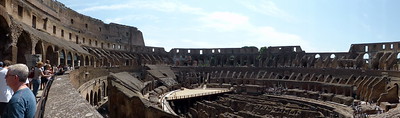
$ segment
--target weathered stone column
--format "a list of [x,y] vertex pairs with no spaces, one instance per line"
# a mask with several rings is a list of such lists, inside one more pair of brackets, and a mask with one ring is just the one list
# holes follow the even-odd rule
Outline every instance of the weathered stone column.
[[13,61],[11,62],[16,63],[17,62],[18,48],[14,45],[13,45],[8,48],[11,48],[12,55],[11,56],[11,60],[9,61]]

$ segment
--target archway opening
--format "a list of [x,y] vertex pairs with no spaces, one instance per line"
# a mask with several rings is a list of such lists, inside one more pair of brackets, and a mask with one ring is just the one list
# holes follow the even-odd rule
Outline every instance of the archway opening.
[[330,58],[332,59],[336,57],[335,54],[331,54]]
[[89,66],[89,56],[86,56],[85,59],[85,66]]
[[98,97],[96,96],[98,96],[97,92],[95,92],[93,98],[94,96],[94,100],[93,105],[98,105]]
[[35,46],[35,54],[39,54],[42,55],[42,59],[41,59],[43,63],[45,60],[43,60],[43,55],[44,57],[43,52],[43,50],[42,41],[38,41]]
[[54,51],[52,47],[53,46],[48,46],[46,50],[46,60],[49,60],[51,65],[56,66],[57,62],[57,57],[56,59],[57,55]]
[[71,67],[73,65],[72,54],[71,52],[68,52],[67,57],[67,63],[68,67]]
[[32,46],[31,39],[28,33],[24,31],[20,36],[18,39],[17,46],[18,47],[22,47],[17,49],[17,63],[23,63],[27,64],[27,57],[29,58],[31,56],[32,50]]
[[104,98],[105,97],[107,96],[106,91],[107,87],[106,89],[106,85],[104,81],[103,80],[102,86],[103,84],[103,92],[102,90],[103,94],[102,92]]
[[91,91],[90,94],[90,104],[93,105],[94,105],[93,98],[93,91]]
[[[11,37],[10,29],[7,22],[3,16],[0,16],[0,48],[0,60],[11,60],[12,58],[12,50],[11,45],[12,41],[10,37]],[[0,1],[4,2],[6,1],[2,0]]]
[[60,65],[66,65],[65,60],[65,56],[66,58],[64,50],[61,50],[59,57],[60,59]]
[[91,57],[90,60],[90,65],[94,66],[94,57]]
[[90,97],[89,99],[89,94],[86,94],[86,99],[89,103],[90,101],[89,102]]
[[73,58],[74,64],[74,66],[80,66],[79,63],[80,65],[80,61],[78,64],[78,55],[76,53]]
[[84,58],[83,60],[84,57],[81,55],[77,55],[78,59],[78,63],[77,61],[78,66],[84,66],[83,62]]
[[317,54],[315,56],[316,59],[320,58],[320,56],[321,55]]
[[98,100],[96,104],[97,105],[99,105],[99,103],[102,99],[101,95],[102,91],[99,89],[98,88],[97,100]]
[[363,55],[363,59],[365,63],[369,63],[369,55],[370,54],[366,53]]

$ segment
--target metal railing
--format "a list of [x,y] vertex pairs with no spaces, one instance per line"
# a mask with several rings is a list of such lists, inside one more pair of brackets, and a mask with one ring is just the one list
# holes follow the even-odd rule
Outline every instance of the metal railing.
[[49,91],[52,84],[54,80],[55,77],[56,79],[56,75],[54,75],[46,84],[45,88],[43,90],[42,95],[38,101],[37,100],[37,105],[36,109],[37,109],[35,114],[35,118],[43,118],[44,113],[45,111],[45,107],[48,94]]

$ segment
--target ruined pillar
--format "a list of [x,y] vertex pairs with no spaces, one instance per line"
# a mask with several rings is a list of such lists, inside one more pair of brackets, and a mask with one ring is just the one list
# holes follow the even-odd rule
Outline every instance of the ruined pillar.
[[13,46],[10,46],[12,54],[11,56],[11,60],[9,61],[13,61],[11,62],[16,63],[17,62],[18,48],[16,46],[12,45]]

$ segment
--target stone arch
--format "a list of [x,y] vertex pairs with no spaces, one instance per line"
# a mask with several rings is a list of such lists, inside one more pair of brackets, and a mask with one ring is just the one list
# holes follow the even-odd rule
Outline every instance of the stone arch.
[[365,63],[369,63],[369,59],[370,57],[368,53],[366,53],[363,55],[363,59]]
[[103,58],[99,59],[97,59],[96,62],[96,66],[100,67],[105,65],[103,64],[105,63],[103,63],[105,59]]
[[3,25],[7,25],[5,26],[10,27],[11,23],[11,21],[9,17],[7,11],[6,13],[7,10],[2,7],[0,7],[0,21],[3,21],[1,22],[0,23],[1,25],[0,26],[3,27]]
[[332,59],[333,59],[337,56],[335,54],[331,54],[330,57]]
[[90,100],[89,95],[87,92],[86,96],[86,100],[89,102],[90,102],[89,98]]
[[3,15],[3,14],[6,15],[5,10],[1,8],[0,9],[0,45],[0,60],[12,60],[12,50],[11,45],[12,41],[10,29],[9,24],[10,23],[8,17],[4,16]]
[[400,70],[400,53],[397,53],[396,60],[396,65],[393,67],[397,70]]
[[98,103],[98,96],[97,98],[98,94],[97,92],[94,92],[94,97],[93,95],[94,98],[93,105],[97,105]]
[[70,52],[68,52],[66,56],[68,57],[66,58],[68,67],[72,66],[73,64],[73,60],[72,53]]
[[99,103],[102,99],[102,95],[101,94],[102,92],[100,88],[98,89],[97,100],[98,100],[96,104],[99,105]]
[[102,85],[103,87],[102,86],[103,90],[102,92],[103,96],[104,97],[108,96],[106,93],[107,87],[104,81],[103,81]]
[[400,53],[397,53],[397,58],[395,59],[400,60]]
[[24,47],[22,48],[18,48],[17,51],[17,61],[15,62],[19,63],[23,63],[27,64],[26,56],[31,56],[32,52],[32,40],[30,36],[30,34],[25,31],[23,31],[19,37],[17,43],[17,47]]
[[66,55],[64,50],[60,50],[59,54],[60,64],[61,65],[66,65],[65,60],[66,62]]
[[85,56],[85,66],[89,66],[89,56]]
[[95,66],[94,63],[94,57],[92,55],[90,58],[90,64],[91,66]]
[[51,65],[55,66],[57,63],[56,64],[57,60],[57,55],[54,50],[53,46],[47,46],[46,51],[46,60],[49,60]]
[[109,62],[107,58],[103,58],[103,66],[109,66]]
[[115,64],[116,66],[116,64],[118,60],[112,57],[111,58],[110,62],[109,60],[110,67],[113,67]]
[[78,63],[79,58],[78,53],[74,53],[73,59],[74,65],[75,66],[81,66],[79,65],[80,63],[81,62]]
[[39,40],[36,44],[34,48],[35,49],[35,53],[33,54],[41,54],[42,56],[42,60],[41,58],[42,62],[45,62],[44,58],[45,60],[44,55],[45,57],[44,53],[43,42]]
[[316,54],[314,58],[317,59],[319,59],[321,56],[318,54]]
[[90,94],[90,104],[93,105],[94,105],[93,98],[93,91],[91,89]]
[[78,63],[79,61],[78,66],[84,66],[84,55],[82,54],[78,54]]

